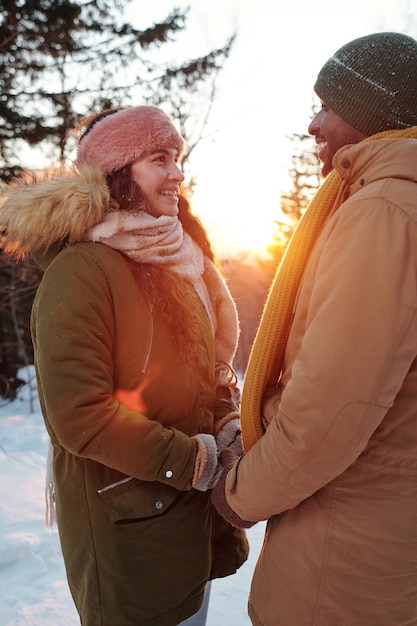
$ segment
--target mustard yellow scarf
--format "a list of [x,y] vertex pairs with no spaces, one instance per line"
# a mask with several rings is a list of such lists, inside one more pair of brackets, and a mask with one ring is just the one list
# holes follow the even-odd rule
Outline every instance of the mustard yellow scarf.
[[[261,416],[261,405],[264,392],[267,387],[276,385],[279,378],[291,324],[294,302],[309,255],[324,225],[330,216],[344,201],[348,192],[347,185],[336,171],[332,171],[318,190],[296,228],[273,280],[250,355],[243,385],[241,403],[241,420],[243,447],[246,453],[264,434]],[[417,138],[417,126],[401,130],[388,131],[369,137],[363,141],[385,138]]]

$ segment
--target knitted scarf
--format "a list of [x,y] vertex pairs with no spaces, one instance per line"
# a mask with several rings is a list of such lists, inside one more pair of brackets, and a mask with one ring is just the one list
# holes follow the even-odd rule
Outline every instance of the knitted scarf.
[[[280,377],[286,345],[292,322],[294,302],[307,261],[324,225],[332,214],[337,210],[347,197],[349,190],[348,185],[334,169],[328,176],[313,198],[294,232],[272,283],[248,361],[242,392],[241,405],[241,415],[242,437],[244,450],[248,451],[264,434],[261,416],[261,405],[264,392],[267,387],[275,386]],[[385,138],[417,138],[417,126],[401,130],[387,131],[371,136],[363,141]]]
[[145,212],[134,214],[123,210],[106,213],[102,222],[94,226],[87,231],[85,239],[102,243],[122,252],[136,262],[159,265],[177,274],[192,283],[209,317],[215,342],[216,362],[222,362],[231,366],[236,350],[239,331],[236,307],[224,280],[213,262],[203,255],[202,250],[187,233],[183,231],[182,225],[177,217],[165,216],[155,217]]

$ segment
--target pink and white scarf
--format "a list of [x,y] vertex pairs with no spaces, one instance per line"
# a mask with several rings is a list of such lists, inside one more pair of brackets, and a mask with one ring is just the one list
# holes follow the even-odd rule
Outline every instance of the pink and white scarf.
[[203,255],[202,250],[184,230],[178,217],[165,216],[155,217],[145,212],[133,213],[125,211],[107,212],[102,222],[92,227],[86,232],[85,239],[89,241],[100,242],[122,252],[137,262],[164,266],[168,270],[176,273],[192,283],[210,319],[215,342],[216,361],[224,362],[231,366],[237,345],[239,331],[236,307],[225,282],[214,263]]

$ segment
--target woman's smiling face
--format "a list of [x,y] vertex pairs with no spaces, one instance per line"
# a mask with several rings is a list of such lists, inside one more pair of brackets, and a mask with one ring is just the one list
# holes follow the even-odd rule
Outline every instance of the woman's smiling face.
[[185,177],[178,166],[178,153],[176,149],[160,149],[131,164],[131,177],[139,186],[146,202],[149,213],[156,217],[164,215],[169,216],[176,216],[178,213],[178,192]]

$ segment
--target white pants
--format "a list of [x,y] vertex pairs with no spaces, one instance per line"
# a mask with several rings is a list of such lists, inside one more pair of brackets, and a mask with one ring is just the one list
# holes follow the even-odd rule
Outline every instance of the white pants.
[[207,618],[211,587],[211,580],[206,585],[202,605],[198,612],[193,615],[189,618],[177,625],[179,626],[205,626]]

